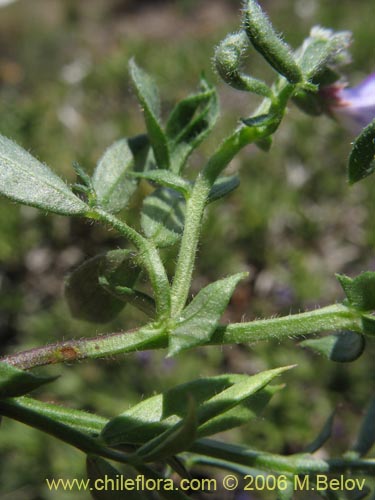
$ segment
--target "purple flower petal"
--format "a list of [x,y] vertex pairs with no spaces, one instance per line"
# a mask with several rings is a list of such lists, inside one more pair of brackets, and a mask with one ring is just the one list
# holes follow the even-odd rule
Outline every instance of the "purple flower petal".
[[375,73],[373,73],[355,87],[349,88],[342,84],[337,84],[321,89],[321,95],[329,112],[338,119],[351,131],[355,134],[359,134],[363,128],[369,124],[375,117]]

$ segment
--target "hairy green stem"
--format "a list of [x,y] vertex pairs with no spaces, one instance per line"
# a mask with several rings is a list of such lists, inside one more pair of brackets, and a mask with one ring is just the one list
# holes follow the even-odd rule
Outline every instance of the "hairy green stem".
[[183,309],[188,298],[199,240],[204,211],[210,191],[217,178],[241,149],[248,145],[270,136],[279,126],[289,98],[293,93],[295,86],[287,83],[279,84],[275,100],[272,104],[267,98],[262,103],[256,113],[271,111],[275,118],[268,124],[263,126],[251,127],[241,124],[230,136],[225,139],[210,159],[197,179],[190,197],[187,203],[185,215],[185,225],[175,272],[172,288],[171,309],[172,317],[177,317]]
[[[206,345],[219,345],[245,343],[251,343],[268,340],[279,340],[290,337],[300,337],[319,333],[325,331],[349,330],[362,332],[360,313],[341,304],[336,304],[330,306],[298,314],[275,318],[218,326],[211,339]],[[7,356],[0,359],[2,361],[22,369],[28,369],[39,366],[58,363],[66,361],[71,362],[84,359],[100,358],[143,350],[159,349],[168,347],[168,331],[162,327],[150,326],[127,332],[113,333],[92,338],[65,341]]]
[[[351,472],[371,474],[375,474],[375,459],[357,459],[351,460],[343,458],[327,459],[325,460],[316,458],[309,454],[298,454],[287,456],[278,455],[249,449],[242,446],[228,444],[209,439],[201,439],[194,444],[191,451],[197,454],[224,460],[230,462],[257,468],[268,471],[290,474],[306,474]],[[200,463],[200,457],[195,457],[192,462]],[[207,465],[209,459],[204,461]]]
[[195,184],[191,195],[187,202],[185,220],[185,225],[175,272],[172,289],[172,317],[178,316],[183,309],[187,300],[189,293],[200,234],[204,211],[210,191],[216,179],[238,152],[245,146],[257,140],[267,133],[262,128],[252,128],[241,125],[235,132],[224,141],[208,162],[203,171],[199,176]]
[[49,417],[41,413],[39,409],[23,404],[21,397],[19,400],[7,399],[0,401],[0,414],[9,417],[53,436],[77,448],[85,453],[99,455],[115,461],[128,464],[134,462],[134,458],[127,454],[107,447],[98,440],[70,426]]
[[35,367],[66,362],[70,363],[85,359],[94,359],[106,357],[143,350],[158,349],[167,347],[168,339],[166,333],[162,330],[142,328],[144,329],[115,333],[83,339],[76,339],[59,342],[25,351],[0,358],[0,360],[21,369],[30,369]]
[[111,226],[133,243],[139,251],[141,260],[149,275],[155,298],[157,312],[159,317],[169,317],[170,311],[170,287],[169,280],[159,254],[154,244],[125,223],[109,213],[99,209],[95,209],[92,217]]
[[337,304],[306,312],[280,317],[267,319],[257,320],[251,322],[237,323],[230,324],[226,326],[219,326],[210,341],[211,344],[221,344],[244,343],[266,340],[279,340],[290,337],[298,337],[326,331],[350,330],[358,332],[362,332],[361,319],[358,312],[341,304]]

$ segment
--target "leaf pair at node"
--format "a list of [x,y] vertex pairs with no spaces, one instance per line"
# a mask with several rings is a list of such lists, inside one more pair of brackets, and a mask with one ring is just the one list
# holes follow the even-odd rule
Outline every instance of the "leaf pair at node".
[[133,445],[140,446],[135,454],[146,461],[152,461],[164,459],[191,448],[196,440],[243,424],[260,414],[272,396],[281,386],[268,386],[272,380],[290,367],[266,371],[253,376],[241,375],[224,375],[201,379],[181,385],[145,400],[110,421],[103,429],[101,436],[108,446]]

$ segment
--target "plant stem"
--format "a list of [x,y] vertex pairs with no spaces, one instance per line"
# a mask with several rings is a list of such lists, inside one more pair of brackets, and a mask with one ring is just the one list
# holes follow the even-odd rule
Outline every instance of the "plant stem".
[[203,171],[198,177],[196,181],[190,197],[187,202],[185,218],[185,225],[182,239],[172,287],[172,317],[178,316],[184,307],[189,293],[199,240],[202,221],[204,211],[210,191],[215,181],[220,174],[237,153],[245,146],[257,140],[265,134],[265,130],[258,128],[252,128],[241,125],[235,132],[224,141],[208,162]]
[[110,356],[142,350],[157,349],[167,347],[167,334],[162,330],[142,328],[143,329],[104,335],[95,337],[76,340],[76,339],[59,342],[41,347],[36,348],[0,358],[0,361],[10,364],[21,369],[28,369],[36,367],[65,362],[71,363],[80,360],[102,358]]
[[168,318],[170,314],[170,286],[167,275],[159,254],[154,244],[125,223],[109,213],[99,209],[95,209],[93,213],[93,217],[109,225],[114,228],[133,243],[139,251],[141,260],[149,275],[155,298],[156,306],[158,317],[162,316]]
[[[211,339],[206,345],[219,345],[245,343],[251,343],[268,340],[279,340],[290,337],[298,337],[316,334],[325,331],[351,330],[361,332],[361,320],[360,313],[341,304],[336,304],[311,311],[282,317],[218,326]],[[151,325],[137,330],[127,332],[113,333],[92,338],[65,341],[7,356],[0,359],[2,361],[22,369],[29,369],[34,367],[64,362],[71,362],[79,360],[99,358],[138,351],[166,348],[168,344],[168,332],[162,328],[156,328]]]
[[187,201],[185,216],[185,222],[183,234],[172,287],[171,292],[171,317],[177,317],[183,309],[187,300],[190,288],[195,260],[200,234],[203,215],[207,199],[212,185],[205,176],[200,175],[195,184],[191,196]]
[[[201,439],[194,444],[191,451],[197,454],[224,460],[226,461],[273,472],[291,474],[306,474],[352,472],[371,474],[375,474],[375,459],[355,459],[353,460],[337,458],[324,460],[316,458],[309,454],[302,453],[289,456],[285,456],[254,450],[241,446],[228,444],[209,439]],[[193,458],[193,463],[200,463],[200,456]],[[205,464],[209,464],[209,459],[202,459]]]
[[70,426],[42,414],[37,410],[24,404],[18,400],[7,399],[0,401],[0,411],[1,415],[7,416],[53,436],[77,448],[85,453],[99,455],[119,462],[128,464],[134,462],[134,458],[127,454],[107,447],[96,439],[75,429]]
[[172,317],[177,317],[184,308],[189,293],[200,234],[201,225],[204,211],[209,193],[214,183],[218,177],[240,150],[246,146],[268,137],[277,129],[280,124],[289,99],[295,89],[294,85],[281,81],[274,86],[275,93],[275,100],[272,104],[268,99],[263,100],[255,114],[270,113],[275,117],[270,124],[250,127],[241,123],[233,133],[225,139],[207,163],[195,184],[190,198],[187,203],[185,215],[185,225],[172,287]]
[[[102,417],[77,410],[65,408],[55,404],[45,403],[25,397],[4,400],[0,402],[0,414],[12,418],[49,434],[77,448],[86,453],[93,453],[123,463],[132,463],[134,456],[107,447],[98,440],[88,435],[88,433],[99,434],[108,420]],[[246,447],[229,444],[210,439],[201,439],[196,441],[191,450],[194,455],[189,460],[189,464],[202,464],[216,466],[221,465],[216,462],[223,460],[222,467],[238,464],[247,467],[255,467],[263,470],[281,473],[290,474],[343,473],[345,472],[375,474],[375,459],[348,458],[318,459],[307,453],[284,456],[250,449]]]
[[214,333],[209,344],[226,344],[254,342],[264,340],[279,340],[290,337],[298,337],[326,331],[350,330],[362,333],[361,319],[360,314],[355,310],[349,308],[342,304],[336,304],[302,313],[290,315],[282,317],[258,320],[241,323],[235,323],[224,326],[219,326]]

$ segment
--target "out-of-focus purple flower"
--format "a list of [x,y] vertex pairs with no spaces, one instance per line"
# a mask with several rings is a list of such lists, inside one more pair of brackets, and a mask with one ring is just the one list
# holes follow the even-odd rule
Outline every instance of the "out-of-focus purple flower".
[[349,88],[344,84],[339,82],[329,86],[321,88],[319,92],[320,96],[325,103],[327,111],[343,123],[349,130],[355,134],[359,134],[375,117],[375,73],[373,73],[355,87]]

